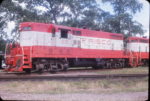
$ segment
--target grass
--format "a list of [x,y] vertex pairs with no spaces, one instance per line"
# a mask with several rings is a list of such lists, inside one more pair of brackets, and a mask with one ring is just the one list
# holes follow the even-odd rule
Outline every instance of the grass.
[[[136,67],[132,68],[133,67],[129,68],[125,68],[113,69],[100,69],[92,71],[89,73],[103,74],[139,74],[140,73],[142,74],[145,73],[143,74],[147,73],[148,75],[149,71],[149,67]],[[79,69],[88,69],[86,68],[91,69],[91,67],[85,67],[87,68],[83,67],[81,67],[77,70],[80,71]],[[72,68],[72,70],[74,69],[78,69],[76,68]]]
[[142,73],[140,74],[145,73],[143,74],[147,73],[148,75],[149,71],[149,68],[147,67],[137,67],[135,68],[126,68],[118,69],[114,69],[110,70],[108,69],[104,70],[106,69],[102,70],[99,70],[94,72],[94,73],[101,74],[137,74]]
[[81,92],[90,93],[100,93],[105,92],[109,93],[118,92],[127,92],[144,91],[148,91],[148,78],[146,77],[147,78],[133,79],[113,79],[93,80],[87,81],[88,80],[70,81],[34,81],[18,81],[4,82],[0,82],[0,91],[11,92],[15,92],[32,93],[47,93],[51,94],[64,93],[83,93]]

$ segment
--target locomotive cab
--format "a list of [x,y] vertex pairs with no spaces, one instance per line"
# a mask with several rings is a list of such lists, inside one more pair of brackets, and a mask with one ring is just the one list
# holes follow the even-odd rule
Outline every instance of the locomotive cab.
[[[54,27],[53,24],[36,23],[28,22],[24,22],[26,23],[21,23],[20,26],[19,30],[20,32],[20,38],[19,43],[13,43],[7,44],[6,48],[6,52],[5,56],[6,64],[8,68],[5,70],[10,71],[24,71],[29,72],[32,70],[40,70],[44,68],[47,68],[46,65],[42,66],[44,60],[45,61],[47,62],[46,58],[48,58],[47,55],[47,54],[51,55],[52,54],[57,54],[55,50],[55,46],[61,43],[57,40],[60,39],[66,42],[70,37],[68,34],[70,30],[68,30],[63,28],[59,29]],[[66,44],[61,44],[64,45]],[[56,57],[51,57],[54,58]]]

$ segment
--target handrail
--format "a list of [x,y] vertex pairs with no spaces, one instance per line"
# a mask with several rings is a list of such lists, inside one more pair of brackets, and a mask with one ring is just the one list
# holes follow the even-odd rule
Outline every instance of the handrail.
[[31,56],[32,58],[32,45],[30,48],[30,61],[32,61]]
[[21,64],[24,64],[24,50],[22,46],[20,45],[22,52],[23,56],[22,59],[23,63]]

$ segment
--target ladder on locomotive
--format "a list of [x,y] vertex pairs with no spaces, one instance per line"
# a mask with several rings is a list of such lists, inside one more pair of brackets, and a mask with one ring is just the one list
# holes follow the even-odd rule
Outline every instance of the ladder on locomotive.
[[29,51],[24,49],[25,48],[22,48],[23,52],[23,57],[24,55],[23,60],[25,66],[29,66],[29,65],[32,60],[31,56],[32,58],[32,46],[30,46],[30,50]]

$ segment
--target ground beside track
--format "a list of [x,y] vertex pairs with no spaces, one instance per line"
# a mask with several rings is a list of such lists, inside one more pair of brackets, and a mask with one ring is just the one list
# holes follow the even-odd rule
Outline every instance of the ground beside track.
[[[126,78],[122,79],[123,78],[111,79],[90,80],[85,80],[81,79],[73,81],[73,80],[62,81],[50,80],[52,81],[43,80],[39,82],[40,81],[13,81],[9,82],[9,81],[6,82],[0,81],[0,95],[3,99],[12,100],[40,100],[61,101],[145,101],[148,97],[148,77],[143,77],[145,78],[138,78],[130,79]],[[123,70],[122,73],[148,73],[148,68],[129,68],[121,69],[113,72],[106,70],[99,70],[95,72],[102,74],[104,73],[106,74],[117,73],[121,70]],[[74,74],[83,73],[78,71],[74,72],[70,71],[72,72],[66,72],[71,74],[72,73]],[[87,73],[86,70],[83,74]],[[93,71],[89,72],[93,74]],[[49,75],[48,73],[45,75]]]
[[32,94],[16,93],[6,93],[0,92],[0,95],[4,96],[3,97],[3,99],[12,100],[12,99],[15,100],[20,100],[20,98],[23,100],[29,100],[40,101],[38,100],[44,101],[42,100],[51,101],[146,101],[148,99],[147,95],[148,97],[148,92],[128,92],[112,93],[111,94],[107,93],[96,94],[90,93],[80,93],[64,94],[50,94],[52,95],[48,94]]
[[[144,100],[148,98],[148,77],[144,77],[146,78],[125,79],[110,79],[94,80],[90,81],[88,80],[68,81],[54,81],[56,80],[50,81],[24,81],[18,82],[20,81],[2,82],[0,84],[0,94],[3,99],[20,100],[50,100],[51,97],[51,101],[146,101]],[[110,100],[110,99],[114,99],[115,100]],[[80,98],[81,96],[82,100]],[[90,98],[95,98],[93,99]],[[95,99],[100,99],[98,100]]]

